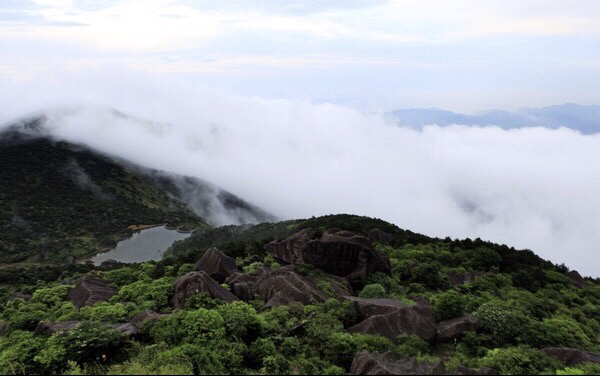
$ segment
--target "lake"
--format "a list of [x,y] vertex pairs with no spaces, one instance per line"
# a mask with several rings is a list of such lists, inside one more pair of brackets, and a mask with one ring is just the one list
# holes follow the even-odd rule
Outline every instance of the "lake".
[[192,233],[180,233],[175,230],[167,230],[163,225],[135,232],[132,237],[122,241],[117,244],[116,248],[108,252],[100,253],[90,259],[95,265],[99,265],[104,261],[111,259],[124,263],[135,263],[162,259],[164,252],[176,241],[189,237]]

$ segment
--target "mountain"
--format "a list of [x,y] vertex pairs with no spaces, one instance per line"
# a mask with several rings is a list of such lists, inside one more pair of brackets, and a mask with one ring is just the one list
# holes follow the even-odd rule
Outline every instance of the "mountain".
[[273,216],[230,193],[199,179],[144,168],[120,159],[113,158],[85,146],[54,139],[47,130],[44,116],[35,116],[20,121],[5,128],[0,134],[0,245],[0,263],[57,261],[91,254],[112,248],[118,240],[128,236],[131,232],[126,230],[129,225],[166,223],[194,228],[227,223],[252,223],[273,220]]
[[386,114],[388,118],[400,125],[419,129],[424,126],[434,124],[441,126],[446,126],[454,124],[485,126],[495,125],[505,129],[509,129],[529,127],[545,127],[553,129],[564,127],[576,130],[584,134],[592,134],[600,132],[600,106],[596,105],[586,106],[568,103],[566,104],[537,108],[523,108],[515,111],[491,110],[469,115],[448,111],[436,108],[420,109],[405,109],[392,111]]

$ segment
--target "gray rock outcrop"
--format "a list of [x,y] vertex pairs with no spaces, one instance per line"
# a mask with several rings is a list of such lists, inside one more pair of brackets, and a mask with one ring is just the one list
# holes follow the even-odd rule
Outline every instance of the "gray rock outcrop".
[[242,300],[247,301],[252,300],[256,297],[255,286],[257,277],[253,276],[243,273],[232,273],[224,282],[229,285],[233,294]]
[[238,298],[230,292],[221,286],[204,271],[197,272],[190,272],[178,278],[173,285],[174,293],[171,299],[171,304],[176,308],[183,308],[187,299],[192,296],[199,293],[207,293],[214,298],[230,302],[238,300]]
[[67,296],[67,299],[72,301],[78,308],[85,306],[90,306],[101,301],[107,301],[118,292],[105,281],[99,278],[88,276],[86,275],[79,280],[75,286],[75,287],[70,290]]
[[196,270],[205,272],[212,278],[222,284],[226,279],[226,278],[234,273],[238,272],[234,259],[226,255],[214,246],[213,248],[208,249],[196,264]]
[[473,315],[468,314],[459,317],[439,322],[437,326],[436,336],[436,340],[440,342],[450,342],[461,338],[465,332],[477,330],[478,326],[477,320]]
[[370,352],[365,350],[356,354],[353,360],[349,373],[352,375],[441,375],[445,374],[445,369],[443,363],[439,360],[433,362],[423,361],[419,361],[414,357],[399,359],[391,352],[381,354],[374,352]]
[[547,355],[552,358],[564,363],[568,366],[575,366],[581,363],[589,362],[596,363],[600,363],[600,353],[593,353],[573,348],[559,347],[554,348],[546,348],[542,350]]

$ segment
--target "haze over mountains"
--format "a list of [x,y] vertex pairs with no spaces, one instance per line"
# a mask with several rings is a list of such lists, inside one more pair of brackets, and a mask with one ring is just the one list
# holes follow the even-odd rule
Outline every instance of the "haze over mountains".
[[561,105],[556,105],[538,108],[522,108],[514,111],[498,110],[491,110],[479,112],[469,115],[458,113],[437,108],[421,108],[401,109],[392,111],[387,114],[390,119],[400,125],[420,129],[424,126],[429,125],[447,126],[455,124],[462,125],[489,126],[498,126],[504,129],[511,129],[529,127],[543,127],[553,129],[564,127],[576,130],[584,134],[592,134],[600,132],[600,105],[580,105],[572,103],[566,103]]

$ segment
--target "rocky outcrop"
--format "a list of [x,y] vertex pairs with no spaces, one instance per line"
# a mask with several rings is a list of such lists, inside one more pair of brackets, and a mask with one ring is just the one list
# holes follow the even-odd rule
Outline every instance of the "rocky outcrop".
[[8,297],[8,301],[16,299],[23,299],[24,301],[28,301],[31,299],[31,295],[30,294],[26,294],[18,291],[13,293]]
[[419,361],[414,357],[399,359],[391,352],[381,354],[364,350],[356,354],[353,360],[349,373],[352,375],[441,375],[445,374],[445,369],[443,363],[439,360],[431,362],[425,361]]
[[108,301],[111,297],[117,293],[116,289],[112,288],[107,282],[101,279],[89,276],[83,276],[69,292],[67,296],[67,299],[72,301],[78,308],[85,306],[90,306],[101,301]]
[[600,363],[600,353],[594,353],[581,350],[573,348],[560,347],[556,348],[547,348],[543,349],[543,352],[550,357],[564,363],[568,366],[575,366],[581,363],[589,362],[596,363]]
[[[77,327],[82,321],[70,321],[51,323],[53,322],[46,322],[40,321],[34,331],[34,335],[50,335],[60,331],[66,331],[71,330]],[[132,324],[128,323],[117,323],[115,324],[104,324],[108,327],[110,327],[118,331],[127,336],[132,336],[137,334],[137,330]]]
[[330,274],[347,278],[352,283],[363,283],[369,275],[377,271],[390,274],[390,260],[386,255],[376,251],[368,239],[348,231],[331,229],[319,236],[317,232],[311,229],[305,229],[280,242],[275,241],[268,244],[266,248],[275,258],[289,264],[304,263],[312,265]]
[[256,294],[255,290],[255,286],[257,277],[253,276],[243,273],[234,273],[229,276],[224,282],[231,287],[231,290],[235,296],[242,300],[246,301],[253,300]]
[[449,278],[451,286],[456,286],[461,285],[473,282],[476,278],[485,274],[484,272],[480,272],[476,271],[472,272],[457,273],[457,272],[448,271],[447,274]]
[[[327,294],[318,288],[316,282],[297,273],[293,264],[276,270],[263,273],[257,280],[255,286],[256,293],[262,297],[266,303],[264,307],[270,307],[282,305],[286,305],[294,301],[296,301],[306,304],[313,302],[322,302],[329,298]],[[332,290],[333,295],[338,296],[347,295],[351,294],[349,287],[345,286],[334,276],[330,276],[327,282]]]
[[221,286],[205,272],[200,271],[198,272],[190,272],[178,278],[173,285],[174,293],[171,299],[171,304],[176,308],[182,308],[185,306],[185,302],[189,297],[199,293],[207,293],[214,298],[230,302],[238,300],[238,298],[230,292]]
[[107,259],[100,264],[100,267],[105,267],[107,268],[116,267],[120,265],[121,265],[121,263],[113,259]]
[[409,305],[393,299],[387,299],[383,298],[379,299],[371,298],[363,298],[351,296],[344,296],[344,300],[352,301],[355,309],[361,319],[365,319],[371,316],[387,314],[401,308],[407,307]]
[[584,279],[577,271],[573,270],[569,272],[565,275],[579,288],[583,288],[587,287],[586,281]]
[[238,272],[234,259],[226,255],[215,247],[208,249],[196,264],[196,270],[205,272],[212,278],[221,283],[223,283],[227,277],[234,273]]
[[150,322],[155,321],[168,315],[164,314],[160,314],[155,312],[151,310],[144,310],[136,315],[130,320],[130,324],[134,327],[139,330]]
[[485,367],[478,369],[472,369],[461,366],[447,373],[443,362],[439,360],[434,360],[430,361],[426,360],[419,361],[417,358],[413,357],[398,359],[392,352],[388,352],[381,354],[364,350],[356,354],[353,360],[350,370],[350,375],[443,375],[447,374],[454,375],[495,375],[497,374],[493,369]]
[[[385,313],[370,315],[361,322],[347,329],[353,332],[385,336],[391,340],[396,341],[399,334],[413,334],[418,336],[425,341],[431,341],[435,338],[436,332],[436,327],[431,309],[427,306],[417,304],[413,305],[407,305],[400,302],[393,305],[390,303],[387,305],[375,305],[369,308],[363,309],[363,312],[373,312],[380,311]],[[381,301],[390,299],[371,299]]]
[[392,243],[394,239],[394,235],[386,232],[378,228],[373,228],[369,230],[368,234],[368,238],[370,242],[377,242],[383,244],[388,245]]
[[478,323],[475,317],[469,314],[447,320],[439,322],[437,327],[436,336],[437,341],[442,342],[450,342],[460,338],[463,336],[465,332],[471,331],[475,331],[478,327]]
[[7,322],[3,321],[0,321],[0,336],[5,334],[8,330],[9,326]]

